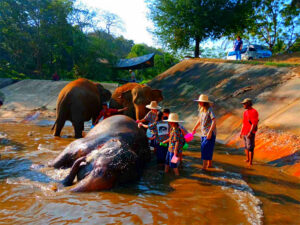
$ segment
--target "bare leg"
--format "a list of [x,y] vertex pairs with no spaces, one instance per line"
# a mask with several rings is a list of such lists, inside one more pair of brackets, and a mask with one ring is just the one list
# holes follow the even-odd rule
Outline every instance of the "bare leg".
[[202,170],[206,170],[208,165],[208,161],[207,163],[208,160],[203,160],[203,166]]
[[179,176],[179,172],[178,168],[174,168],[174,172],[176,176]]
[[165,173],[168,173],[169,171],[169,165],[165,165]]
[[254,151],[250,152],[252,151],[249,151],[250,157],[249,163],[250,167],[252,164],[254,153]]
[[249,162],[249,150],[245,149],[246,158],[245,162]]

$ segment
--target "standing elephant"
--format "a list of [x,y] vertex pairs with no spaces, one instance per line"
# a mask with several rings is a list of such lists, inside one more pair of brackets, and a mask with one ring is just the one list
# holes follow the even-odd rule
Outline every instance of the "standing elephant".
[[134,120],[124,115],[114,115],[102,121],[93,128],[84,138],[76,140],[69,144],[65,149],[49,166],[56,168],[65,168],[73,166],[68,176],[64,179],[63,183],[66,187],[72,185],[76,175],[78,183],[70,191],[82,192],[93,191],[108,189],[119,183],[127,183],[136,180],[142,175],[143,167],[150,159],[150,151],[147,138],[144,131],[138,127]]
[[149,110],[145,107],[152,101],[159,102],[163,100],[162,91],[160,90],[155,90],[150,87],[146,85],[142,85],[137,83],[127,83],[117,88],[112,95],[110,106],[112,108],[116,108],[120,109],[121,108],[128,107],[128,110],[124,112],[124,114],[134,119],[138,119],[138,120],[142,119],[146,115]]
[[55,123],[52,128],[52,131],[55,127],[54,135],[59,137],[66,120],[71,121],[73,125],[75,133],[75,138],[82,138],[82,132],[84,129],[84,122],[89,121],[91,118],[94,123],[99,113],[102,108],[102,103],[109,100],[111,96],[111,92],[105,89],[101,84],[92,82],[83,78],[81,78],[71,82],[64,87],[59,94],[57,101],[56,112],[56,119]]

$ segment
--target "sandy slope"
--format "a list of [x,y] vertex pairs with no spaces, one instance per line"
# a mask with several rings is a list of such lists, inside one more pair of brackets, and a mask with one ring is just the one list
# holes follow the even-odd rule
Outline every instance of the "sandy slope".
[[241,147],[241,143],[238,136],[241,127],[243,110],[240,103],[243,98],[250,97],[255,100],[255,108],[259,111],[260,117],[259,132],[257,136],[257,140],[256,159],[263,160],[281,166],[285,170],[296,176],[300,176],[300,165],[299,161],[300,149],[300,122],[299,118],[300,104],[300,83],[299,68],[274,67],[213,62],[203,62],[203,60],[189,59],[181,62],[163,73],[149,83],[154,88],[162,89],[165,98],[163,106],[168,107],[173,111],[178,112],[182,118],[186,121],[186,125],[190,130],[196,121],[197,109],[197,104],[192,100],[198,98],[200,93],[208,94],[214,102],[214,110],[218,117],[218,139],[225,143]]

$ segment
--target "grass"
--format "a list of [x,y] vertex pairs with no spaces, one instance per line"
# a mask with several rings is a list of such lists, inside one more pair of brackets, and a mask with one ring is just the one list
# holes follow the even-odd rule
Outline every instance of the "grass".
[[193,59],[196,60],[206,62],[210,62],[227,63],[242,64],[259,65],[271,66],[282,67],[295,67],[300,66],[300,64],[298,63],[279,62],[269,61],[261,60],[263,61],[245,60],[238,61],[234,60],[217,59],[207,58],[196,58],[198,59]]

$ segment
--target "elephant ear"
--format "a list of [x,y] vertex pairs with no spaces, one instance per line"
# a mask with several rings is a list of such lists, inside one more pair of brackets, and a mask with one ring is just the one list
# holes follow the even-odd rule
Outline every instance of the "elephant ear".
[[163,100],[163,98],[162,91],[160,90],[154,90],[156,89],[152,90],[152,101],[156,101],[159,102]]
[[129,91],[122,92],[121,96],[120,97],[122,100],[128,104],[128,103],[132,102],[132,95],[131,90],[127,90]]

